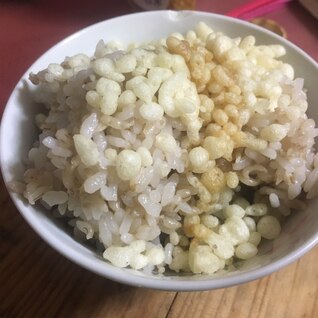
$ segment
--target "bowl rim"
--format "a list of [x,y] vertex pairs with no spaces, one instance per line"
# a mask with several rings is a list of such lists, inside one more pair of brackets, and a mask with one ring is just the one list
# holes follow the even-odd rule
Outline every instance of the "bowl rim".
[[43,230],[41,226],[41,221],[24,206],[21,199],[15,194],[10,191],[7,184],[9,182],[8,175],[4,168],[2,155],[4,151],[2,142],[5,137],[2,123],[5,122],[9,112],[9,107],[13,99],[19,84],[28,76],[35,64],[47,54],[51,52],[56,48],[64,45],[83,34],[92,30],[101,25],[115,21],[124,20],[131,16],[158,15],[182,15],[193,14],[206,18],[238,23],[244,25],[275,38],[291,49],[296,51],[307,59],[318,72],[318,66],[317,62],[299,47],[287,40],[271,32],[251,23],[234,18],[218,14],[200,11],[193,11],[187,10],[183,11],[161,10],[155,11],[141,12],[128,14],[101,21],[81,29],[66,37],[58,42],[37,58],[22,76],[11,93],[2,115],[0,129],[0,165],[3,178],[5,185],[14,204],[19,212],[35,232],[47,243],[54,249],[68,259],[86,269],[108,279],[133,286],[172,291],[191,291],[208,290],[228,287],[245,283],[268,275],[297,260],[315,246],[318,242],[318,232],[296,249],[285,256],[264,266],[244,272],[237,273],[227,277],[214,277],[204,280],[174,280],[167,277],[163,279],[133,275],[130,273],[117,268],[112,265],[107,266],[90,258],[85,257],[77,250],[73,249],[67,245],[61,246],[53,233],[48,233]]

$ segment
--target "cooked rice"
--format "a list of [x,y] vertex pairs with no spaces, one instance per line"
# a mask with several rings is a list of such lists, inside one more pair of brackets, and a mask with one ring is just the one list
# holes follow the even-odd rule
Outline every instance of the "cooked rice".
[[92,57],[81,54],[66,58],[61,64],[52,63],[44,70],[30,76],[30,80],[38,87],[35,98],[44,108],[35,118],[40,131],[39,138],[30,151],[23,183],[12,183],[13,189],[22,193],[31,205],[40,202],[46,207],[57,211],[68,219],[76,231],[82,232],[87,240],[95,239],[104,246],[104,258],[116,266],[155,271],[162,274],[166,269],[210,274],[226,268],[237,259],[248,259],[256,254],[261,237],[273,239],[279,235],[281,215],[288,216],[293,208],[304,208],[303,199],[315,197],[318,189],[318,158],[313,147],[318,131],[313,120],[306,117],[307,104],[303,78],[294,78],[293,67],[280,60],[286,50],[280,45],[256,45],[254,36],[233,39],[200,22],[196,28],[185,35],[176,33],[162,41],[131,46],[127,49],[115,43],[99,42]]

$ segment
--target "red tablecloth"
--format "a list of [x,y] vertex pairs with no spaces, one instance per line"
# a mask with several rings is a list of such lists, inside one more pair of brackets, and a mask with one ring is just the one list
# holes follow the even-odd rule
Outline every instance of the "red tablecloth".
[[[86,26],[112,17],[130,13],[131,9],[127,1],[123,0],[118,1],[96,0],[85,1],[67,0],[57,0],[53,1],[41,0],[0,0],[0,114],[4,108],[10,93],[21,76],[34,60],[54,44],[68,35]],[[290,3],[265,16],[277,21],[285,28],[289,39],[303,49],[318,62],[318,21],[295,0]],[[202,11],[206,11],[224,14],[247,0],[228,1],[210,0],[197,0],[196,9]]]

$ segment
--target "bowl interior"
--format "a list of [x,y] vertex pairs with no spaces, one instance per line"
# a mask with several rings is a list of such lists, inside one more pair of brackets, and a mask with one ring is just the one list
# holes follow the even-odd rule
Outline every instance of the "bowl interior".
[[[2,172],[5,182],[21,179],[24,168],[23,160],[35,139],[36,130],[34,123],[34,117],[37,112],[37,108],[32,99],[33,87],[27,79],[30,72],[36,72],[46,67],[50,62],[62,62],[65,56],[81,52],[92,54],[97,43],[101,38],[105,41],[118,40],[125,44],[163,38],[173,32],[185,32],[195,26],[198,22],[203,21],[210,25],[213,29],[221,31],[233,37],[249,35],[254,35],[257,39],[257,44],[283,44],[287,50],[287,55],[284,59],[294,66],[297,77],[305,77],[305,87],[308,91],[309,106],[308,115],[318,121],[318,109],[312,105],[318,105],[318,95],[315,90],[318,79],[318,66],[312,59],[299,49],[279,36],[248,23],[234,19],[207,13],[186,11],[182,12],[164,11],[157,11],[120,17],[99,23],[76,33],[54,46],[34,63],[18,83],[9,100],[2,119],[1,128],[1,147],[0,151]],[[230,273],[221,273],[212,277],[201,275],[173,275],[159,276],[138,272],[133,270],[116,268],[102,260],[100,256],[90,249],[76,242],[64,227],[48,213],[38,206],[31,207],[14,193],[10,193],[14,202],[21,213],[37,233],[53,247],[70,259],[84,267],[106,277],[129,284],[162,289],[181,290],[198,290],[224,287],[258,278],[280,268],[301,256],[318,242],[318,215],[316,211],[318,204],[317,199],[309,201],[309,206],[305,211],[293,214],[284,226],[282,233],[274,242],[263,244],[258,256],[240,265],[237,270]]]

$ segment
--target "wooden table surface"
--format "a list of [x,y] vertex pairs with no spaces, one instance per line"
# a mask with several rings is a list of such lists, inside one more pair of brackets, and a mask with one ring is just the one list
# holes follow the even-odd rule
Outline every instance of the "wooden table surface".
[[[1,178],[0,191],[0,318],[57,317],[139,317],[179,317],[256,318],[261,317],[282,318],[318,317],[318,247],[313,249],[299,260],[276,273],[253,282],[231,288],[201,292],[169,292],[135,288],[116,283],[91,273],[72,263],[56,252],[38,237],[17,211],[10,199]],[[54,1],[34,0],[0,1],[0,112],[18,79],[35,58],[63,37],[89,24],[114,16],[128,13],[129,7],[125,1],[92,0],[79,7],[76,1]],[[292,4],[267,15],[284,26],[290,39],[310,54],[314,59],[318,60],[317,32],[318,22],[294,0]],[[233,8],[234,1],[201,0],[197,0],[197,9],[224,13]],[[239,0],[236,5],[247,1]]]

